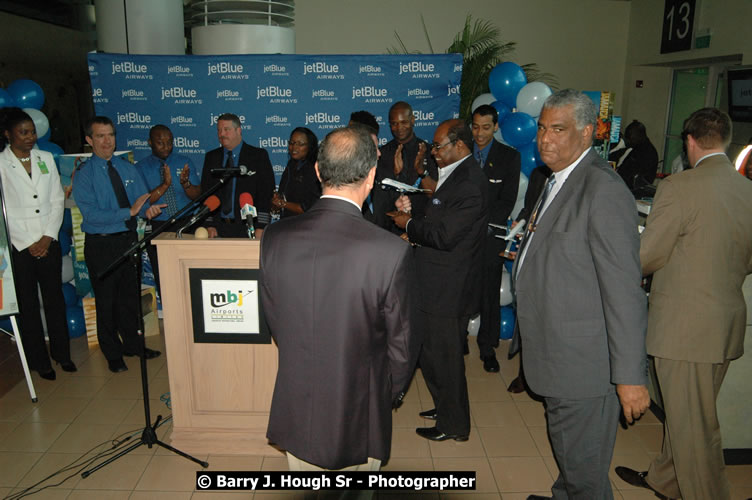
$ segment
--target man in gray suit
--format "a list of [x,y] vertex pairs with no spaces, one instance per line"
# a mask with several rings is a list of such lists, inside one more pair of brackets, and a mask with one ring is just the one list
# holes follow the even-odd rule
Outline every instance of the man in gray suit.
[[[556,92],[546,100],[538,124],[537,142],[541,157],[553,172],[532,215],[513,268],[519,328],[526,379],[532,391],[544,397],[549,436],[560,473],[552,488],[553,499],[612,500],[613,495],[608,475],[621,407],[627,422],[639,418],[649,405],[645,340],[647,310],[645,294],[640,287],[639,241],[637,215],[634,200],[622,180],[591,147],[596,123],[597,110],[593,102],[581,92],[569,89]],[[546,498],[534,495],[527,498]]]
[[664,439],[661,454],[654,458],[647,472],[638,472],[625,467],[616,467],[616,473],[629,484],[651,489],[670,498],[724,500],[731,497],[725,471],[720,428],[716,411],[716,400],[730,362],[743,354],[747,308],[742,291],[742,284],[752,268],[752,183],[738,175],[725,153],[731,138],[732,123],[728,115],[715,108],[704,108],[695,112],[686,120],[682,134],[691,168],[660,182],[641,242],[640,254],[643,274],[654,274],[651,291],[647,343],[648,352],[653,356],[665,410]]
[[411,344],[408,286],[412,252],[409,243],[361,218],[361,207],[373,185],[377,160],[377,149],[369,134],[361,128],[351,127],[330,132],[322,143],[315,168],[323,188],[323,196],[310,210],[299,216],[283,220],[268,227],[261,242],[262,303],[271,333],[279,347],[279,365],[271,408],[267,435],[269,440],[287,451],[290,470],[342,469],[357,470],[377,470],[390,453],[393,403],[409,383],[417,356]]

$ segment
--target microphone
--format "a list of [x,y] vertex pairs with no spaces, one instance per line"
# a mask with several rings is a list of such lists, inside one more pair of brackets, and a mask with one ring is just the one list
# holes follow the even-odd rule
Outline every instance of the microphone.
[[223,176],[223,177],[240,176],[252,176],[256,174],[256,171],[251,171],[245,166],[242,165],[235,168],[214,168],[210,170],[211,174],[216,177]]
[[256,209],[253,205],[253,199],[251,193],[244,192],[239,195],[239,202],[241,207],[240,214],[241,218],[245,218],[248,229],[248,235],[250,239],[255,239],[255,230],[253,222],[254,217],[257,217],[257,213]]
[[205,217],[211,212],[215,210],[219,207],[221,203],[219,199],[216,195],[211,195],[203,202],[203,206],[200,211],[193,215],[189,221],[182,227],[178,231],[178,237],[182,239],[182,232],[186,229],[195,224],[196,222]]

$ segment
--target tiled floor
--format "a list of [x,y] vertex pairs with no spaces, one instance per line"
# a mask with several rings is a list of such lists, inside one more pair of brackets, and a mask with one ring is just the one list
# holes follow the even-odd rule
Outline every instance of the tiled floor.
[[[71,464],[84,462],[93,450],[101,451],[111,447],[115,438],[137,438],[144,424],[138,363],[134,357],[125,360],[131,370],[120,374],[111,374],[99,349],[89,349],[84,339],[73,339],[74,359],[80,370],[72,375],[58,370],[58,381],[50,382],[33,375],[39,401],[31,403],[25,382],[20,382],[0,398],[0,497],[14,495],[65,467],[70,469],[42,484],[52,485],[31,498],[80,500],[91,499],[162,499],[169,500],[242,498],[269,499],[304,498],[290,493],[210,493],[194,491],[196,465],[165,450],[141,447],[83,480]],[[470,500],[520,500],[532,493],[546,495],[558,471],[546,435],[543,407],[526,394],[510,395],[505,388],[517,373],[517,360],[506,361],[504,343],[498,350],[502,368],[501,374],[484,373],[473,342],[470,355],[466,357],[473,426],[469,442],[429,442],[415,435],[415,426],[431,425],[416,415],[433,404],[419,371],[402,407],[394,416],[392,457],[384,470],[473,470],[477,472],[477,491],[470,493],[379,494],[379,498],[461,499]],[[660,448],[662,433],[659,422],[650,413],[628,430],[619,429],[613,463],[644,469]],[[269,456],[203,456],[214,470],[285,470],[287,466],[284,456],[270,448]],[[167,416],[171,412],[159,398],[169,392],[165,355],[148,362],[152,413]],[[727,468],[735,499],[752,498],[752,466],[734,466]],[[655,499],[649,492],[632,488],[611,473],[617,500]],[[159,436],[169,443],[170,422],[159,428]],[[161,337],[149,337],[148,346],[164,350]]]

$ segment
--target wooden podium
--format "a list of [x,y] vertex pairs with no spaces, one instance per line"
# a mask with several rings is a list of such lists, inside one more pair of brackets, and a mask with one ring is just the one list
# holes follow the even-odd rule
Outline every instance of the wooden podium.
[[197,240],[188,235],[183,239],[175,239],[174,233],[166,233],[153,240],[158,251],[167,360],[173,417],[172,445],[192,455],[213,454],[270,454],[276,450],[267,443],[266,432],[273,389],[277,371],[277,349],[275,344],[194,343],[189,276],[189,269],[259,269],[259,242],[246,239],[225,239]]

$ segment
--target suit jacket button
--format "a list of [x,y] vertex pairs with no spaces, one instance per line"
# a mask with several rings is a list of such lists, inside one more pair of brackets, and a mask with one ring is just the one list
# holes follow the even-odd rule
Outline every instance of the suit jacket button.
[[38,213],[40,212],[39,209],[36,209],[35,212]]
[[36,195],[33,195],[33,198],[36,199],[38,198],[38,195],[34,194]]

